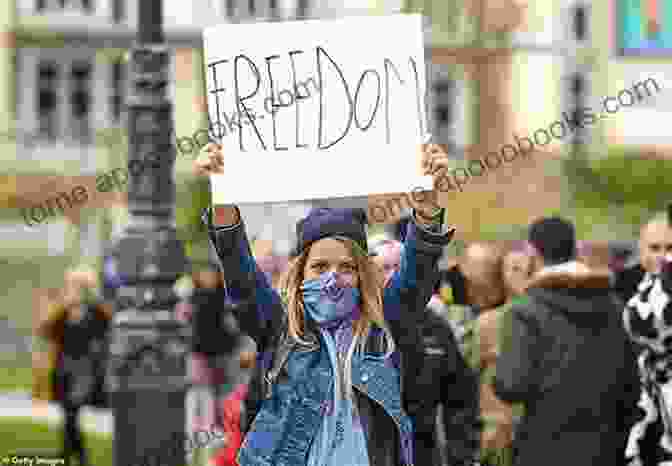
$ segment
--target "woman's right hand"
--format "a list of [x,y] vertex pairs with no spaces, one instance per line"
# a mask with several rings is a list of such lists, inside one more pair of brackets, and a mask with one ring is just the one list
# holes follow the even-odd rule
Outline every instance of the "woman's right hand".
[[204,149],[204,150],[194,161],[193,167],[194,173],[198,176],[208,176],[215,174],[222,174],[223,172],[224,162],[222,148],[221,144],[213,143],[209,143]]
[[[194,160],[193,168],[196,175],[200,177],[208,177],[214,174],[223,174],[224,170],[224,162],[222,148],[222,144],[210,143],[203,149],[205,150]],[[228,206],[214,206],[214,213],[213,218],[214,224],[219,226],[224,225],[228,226],[237,224],[241,221],[236,207],[227,205]]]

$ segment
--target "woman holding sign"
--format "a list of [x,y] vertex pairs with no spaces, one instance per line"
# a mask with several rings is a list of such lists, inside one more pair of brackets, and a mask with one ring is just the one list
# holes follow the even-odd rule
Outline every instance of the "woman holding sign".
[[[422,395],[414,384],[418,370],[417,343],[408,329],[415,321],[414,310],[422,311],[430,298],[439,273],[437,263],[454,230],[442,229],[442,208],[420,206],[408,226],[400,267],[382,288],[379,271],[367,253],[366,216],[362,209],[314,209],[297,224],[298,255],[289,266],[276,294],[252,256],[239,211],[235,206],[221,206],[206,211],[203,218],[225,274],[229,299],[246,304],[239,316],[241,326],[257,343],[261,376],[257,394],[250,395],[259,402],[250,411],[246,435],[238,457],[240,466],[410,466],[415,464],[412,414]],[[204,176],[223,172],[224,162],[221,146],[212,145],[195,162],[196,172]],[[423,146],[423,163],[428,173],[443,175],[448,166],[448,157],[437,145]]]

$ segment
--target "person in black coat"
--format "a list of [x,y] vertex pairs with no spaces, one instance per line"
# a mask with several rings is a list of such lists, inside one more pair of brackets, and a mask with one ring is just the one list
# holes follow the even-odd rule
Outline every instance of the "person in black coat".
[[[415,462],[419,465],[430,465],[471,466],[478,455],[479,435],[478,379],[467,365],[460,351],[450,323],[436,306],[428,305],[422,313],[412,313],[417,316],[416,321],[407,325],[407,330],[412,336],[413,348],[406,351],[418,360],[414,365],[420,368],[413,382],[413,389],[422,394],[420,402],[415,405],[412,414],[415,421]],[[387,240],[378,244],[374,250],[374,260],[383,272],[384,280],[389,280],[392,274],[399,269],[402,245],[399,241]],[[439,417],[439,406],[443,411]],[[435,290],[438,294],[439,282]]]
[[471,466],[478,457],[481,424],[479,417],[479,384],[477,376],[467,365],[460,351],[451,326],[446,316],[442,315],[432,306],[428,306],[418,327],[422,336],[423,359],[422,369],[418,377],[417,388],[425,395],[424,402],[416,415],[416,464],[444,464],[450,466]]
[[85,300],[85,291],[95,278],[83,270],[70,270],[66,272],[61,305],[40,326],[38,333],[56,344],[59,348],[58,358],[52,381],[57,400],[61,404],[64,414],[63,457],[68,465],[72,456],[77,456],[80,466],[89,464],[87,455],[78,421],[80,409],[85,405],[100,404],[100,399],[104,374],[103,363],[106,352],[106,337],[111,316],[110,310],[97,303],[90,303]]
[[[242,336],[238,323],[227,300],[222,274],[215,263],[207,263],[194,272],[192,276],[195,287],[190,299],[192,310],[191,324],[193,329],[192,356],[200,371],[196,370],[201,376],[198,381],[208,383],[210,393],[215,401],[214,422],[217,427],[223,427],[221,405],[228,389],[240,370],[236,351],[240,345]],[[205,413],[201,413],[202,420]]]
[[611,276],[609,271],[592,270],[576,260],[576,245],[573,226],[559,217],[537,221],[530,227],[529,241],[536,271],[528,287],[528,302],[511,307],[510,337],[504,341],[496,365],[494,384],[495,393],[501,400],[511,403],[522,402],[526,410],[514,441],[514,466],[585,466],[622,464],[629,430],[636,416],[639,384],[634,351],[624,330],[621,317],[622,303],[611,290]]

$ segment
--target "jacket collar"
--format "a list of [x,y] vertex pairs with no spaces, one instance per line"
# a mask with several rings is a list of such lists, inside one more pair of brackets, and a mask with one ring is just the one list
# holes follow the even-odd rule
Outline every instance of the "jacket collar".
[[612,286],[613,280],[613,273],[608,269],[593,269],[582,263],[577,261],[571,261],[560,264],[544,267],[535,273],[526,289],[535,288],[608,288]]

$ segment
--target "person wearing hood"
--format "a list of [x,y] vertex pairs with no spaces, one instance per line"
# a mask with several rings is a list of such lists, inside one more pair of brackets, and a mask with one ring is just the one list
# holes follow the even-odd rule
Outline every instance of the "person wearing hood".
[[[415,370],[412,359],[405,356],[403,351],[413,319],[409,314],[424,308],[438,279],[438,259],[455,231],[442,228],[443,210],[425,205],[417,207],[407,229],[400,266],[383,289],[378,269],[367,254],[366,211],[361,209],[315,208],[297,224],[297,257],[292,261],[280,283],[278,292],[272,288],[254,260],[238,208],[234,206],[218,206],[205,211],[203,219],[225,275],[229,298],[237,302],[248,302],[247,318],[240,317],[241,326],[256,342],[263,376],[258,405],[247,414],[250,422],[237,458],[240,466],[292,465],[299,466],[413,466],[414,462],[414,428],[409,408],[423,395],[414,390]],[[221,146],[212,144],[193,164],[200,177],[221,173],[225,164]],[[442,175],[448,167],[448,155],[437,146],[430,144],[422,148],[423,162],[428,174]]]
[[628,433],[636,406],[639,385],[634,352],[622,325],[620,300],[612,293],[610,271],[591,269],[576,260],[576,245],[574,225],[560,218],[544,218],[531,225],[528,236],[529,253],[532,257],[534,273],[527,287],[527,302],[512,305],[509,334],[496,361],[496,373],[493,381],[495,394],[503,401],[523,404],[525,413],[517,430],[514,445],[514,466],[614,465],[622,463]]

